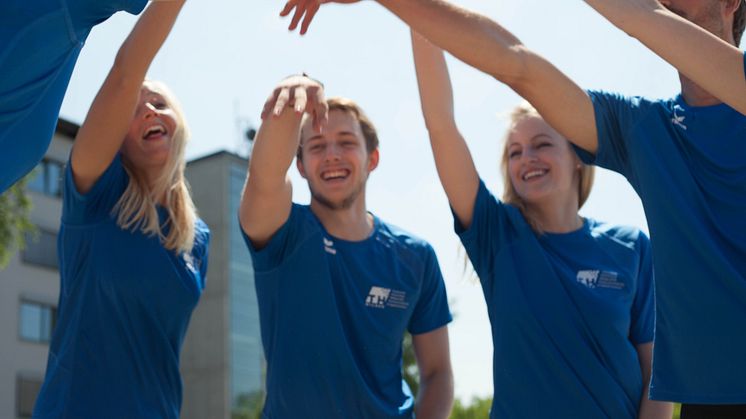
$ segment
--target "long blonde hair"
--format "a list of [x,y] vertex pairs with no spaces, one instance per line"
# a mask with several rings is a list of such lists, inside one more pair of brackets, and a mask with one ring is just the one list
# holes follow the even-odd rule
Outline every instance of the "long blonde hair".
[[[519,209],[533,230],[540,234],[544,232],[536,217],[532,217],[531,212],[527,210],[526,204],[518,194],[513,185],[510,178],[508,169],[509,155],[508,140],[512,131],[518,122],[527,117],[541,117],[537,110],[528,102],[524,102],[514,108],[510,115],[510,123],[508,131],[505,137],[503,150],[500,167],[504,185],[502,201],[515,206]],[[594,166],[585,164],[581,162],[581,167],[579,171],[578,194],[578,210],[582,207],[590,194],[594,180],[595,170]]]
[[[113,209],[113,213],[117,218],[117,225],[124,230],[140,231],[148,235],[157,235],[164,247],[177,253],[191,252],[194,244],[195,226],[197,215],[184,174],[186,165],[185,150],[189,135],[189,131],[182,108],[169,88],[161,82],[146,80],[142,87],[161,95],[175,114],[176,122],[176,129],[172,136],[172,142],[167,161],[160,175],[152,186],[147,183],[143,175],[123,156],[123,165],[130,178],[128,186]],[[164,207],[168,215],[167,220],[161,225],[157,209],[160,196],[166,198]]]

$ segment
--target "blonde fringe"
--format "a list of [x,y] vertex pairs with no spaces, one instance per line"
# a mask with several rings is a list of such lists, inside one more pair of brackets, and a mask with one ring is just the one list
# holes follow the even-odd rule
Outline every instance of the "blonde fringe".
[[[122,159],[123,165],[130,178],[129,184],[112,211],[117,219],[117,225],[124,230],[139,231],[147,235],[156,235],[165,248],[180,253],[190,253],[194,245],[195,226],[197,214],[184,174],[185,166],[185,150],[189,132],[182,109],[168,88],[163,83],[147,81],[142,85],[162,95],[175,112],[177,129],[172,138],[172,145],[167,162],[161,175],[152,186],[148,185],[143,178],[127,159]],[[159,197],[164,197],[164,207],[168,215],[166,221],[161,225],[157,209]]]
[[[512,129],[521,119],[534,116],[542,118],[536,109],[528,102],[523,102],[514,108],[509,116],[510,120],[510,127],[504,139],[504,147],[500,166],[503,179],[503,191],[502,202],[513,205],[518,208],[532,229],[538,234],[543,234],[544,230],[535,216],[530,212],[525,203],[518,194],[511,181],[508,170],[508,162],[509,158],[508,147],[508,140]],[[589,196],[591,192],[595,174],[595,170],[594,166],[585,164],[581,162],[581,169],[579,174],[578,193],[578,208],[582,208]]]

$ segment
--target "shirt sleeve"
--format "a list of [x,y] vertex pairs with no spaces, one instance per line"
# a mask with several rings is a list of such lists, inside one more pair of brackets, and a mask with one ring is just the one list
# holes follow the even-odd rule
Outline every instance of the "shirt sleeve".
[[284,224],[277,230],[266,245],[258,250],[253,244],[250,239],[242,229],[241,233],[252,257],[255,272],[260,273],[269,271],[274,269],[281,265],[284,260],[300,247],[304,238],[304,233],[308,230],[308,225],[304,222],[307,218],[301,205],[293,204],[288,218]]
[[63,208],[62,221],[69,225],[86,225],[100,222],[112,215],[112,211],[124,192],[129,182],[129,177],[122,164],[121,158],[118,154],[108,167],[87,193],[83,194],[78,191],[73,178],[72,167],[69,160],[65,170],[63,192]]
[[598,147],[595,155],[579,147],[574,146],[578,155],[584,163],[596,165],[619,173],[623,175],[634,184],[635,173],[632,161],[634,156],[630,154],[630,142],[635,140],[636,136],[630,134],[644,116],[646,101],[639,97],[626,97],[613,93],[598,91],[587,91],[593,103],[598,141]]
[[636,292],[632,307],[630,330],[630,341],[635,344],[641,344],[653,341],[654,334],[655,312],[654,278],[652,258],[652,251],[649,239],[644,233],[640,232],[637,244],[640,264],[638,272]]
[[198,238],[199,248],[196,257],[198,259],[201,282],[201,289],[204,289],[206,284],[206,276],[208,268],[209,256],[209,249],[211,238],[211,233],[208,226],[202,221],[198,219],[196,227]]
[[120,3],[119,10],[125,11],[134,15],[136,15],[143,11],[143,10],[147,4],[148,0],[121,0],[121,5]]
[[[472,222],[469,228],[465,229],[454,215],[454,228],[459,237],[474,268],[486,292],[491,293],[492,283],[496,266],[496,256],[505,244],[518,235],[518,231],[508,211],[515,210],[517,216],[519,211],[500,202],[488,191],[483,181],[480,179],[472,217]],[[522,227],[528,230],[528,225],[523,222]]]
[[426,333],[439,328],[449,323],[452,319],[449,308],[446,290],[441,271],[434,251],[429,244],[425,246],[424,266],[422,284],[420,295],[409,323],[408,330],[413,335]]
[[120,11],[125,11],[134,15],[139,14],[144,9],[149,0],[67,0],[67,7],[74,27],[77,32],[83,32],[87,33],[92,28],[108,19],[114,14]]

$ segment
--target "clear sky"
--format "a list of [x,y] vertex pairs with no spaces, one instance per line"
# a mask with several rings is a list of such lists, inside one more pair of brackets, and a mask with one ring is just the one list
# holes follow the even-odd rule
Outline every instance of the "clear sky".
[[[327,96],[348,96],[361,104],[377,126],[381,140],[381,163],[368,182],[368,207],[373,213],[431,242],[439,257],[455,318],[449,329],[457,398],[492,395],[492,346],[486,308],[479,284],[462,272],[463,262],[448,205],[437,178],[420,110],[407,27],[372,0],[351,6],[332,5],[323,7],[305,38],[286,30],[289,21],[278,18],[283,0],[189,0],[171,36],[151,68],[148,77],[165,81],[176,93],[184,106],[194,136],[187,152],[190,158],[225,149],[236,151],[241,144],[240,127],[248,122],[258,127],[262,104],[280,78],[303,71],[325,83]],[[671,97],[680,91],[676,72],[634,40],[613,27],[581,1],[511,0],[456,0],[459,4],[486,14],[517,35],[525,44],[545,56],[584,88],[612,90],[631,95]],[[521,99],[508,88],[454,59],[448,59],[455,93],[457,121],[473,153],[479,172],[493,193],[500,197],[502,181],[498,169],[499,152],[506,125],[504,115]],[[94,29],[80,58],[62,108],[62,116],[80,123],[109,68],[120,44],[137,19],[122,12]],[[622,176],[600,170],[591,197],[580,213],[602,220],[637,226],[647,231],[641,203]],[[310,198],[306,187],[293,166],[295,201],[306,203]]]

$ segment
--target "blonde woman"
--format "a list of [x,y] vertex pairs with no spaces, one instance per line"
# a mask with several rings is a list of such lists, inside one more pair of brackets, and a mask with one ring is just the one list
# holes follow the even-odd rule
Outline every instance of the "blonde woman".
[[113,67],[95,99],[76,140],[65,176],[63,213],[59,241],[61,287],[58,319],[50,350],[45,381],[38,398],[34,418],[178,418],[182,399],[179,369],[179,353],[191,314],[204,287],[209,237],[209,230],[197,216],[184,177],[184,150],[188,132],[181,109],[164,85],[143,80],[149,65],[170,31],[184,1],[175,0],[154,3],[146,10],[120,49]]
[[450,81],[442,52],[413,32],[414,53],[423,111],[439,176],[453,211],[457,232],[480,279],[487,304],[494,346],[493,367],[494,398],[490,417],[627,418],[671,418],[670,404],[649,401],[647,395],[651,366],[654,312],[652,262],[648,238],[637,229],[607,224],[577,214],[590,192],[593,180],[593,167],[582,164],[568,141],[547,124],[529,104],[517,107],[512,115],[501,162],[505,187],[502,202],[491,195],[480,179],[468,149],[454,121]]

